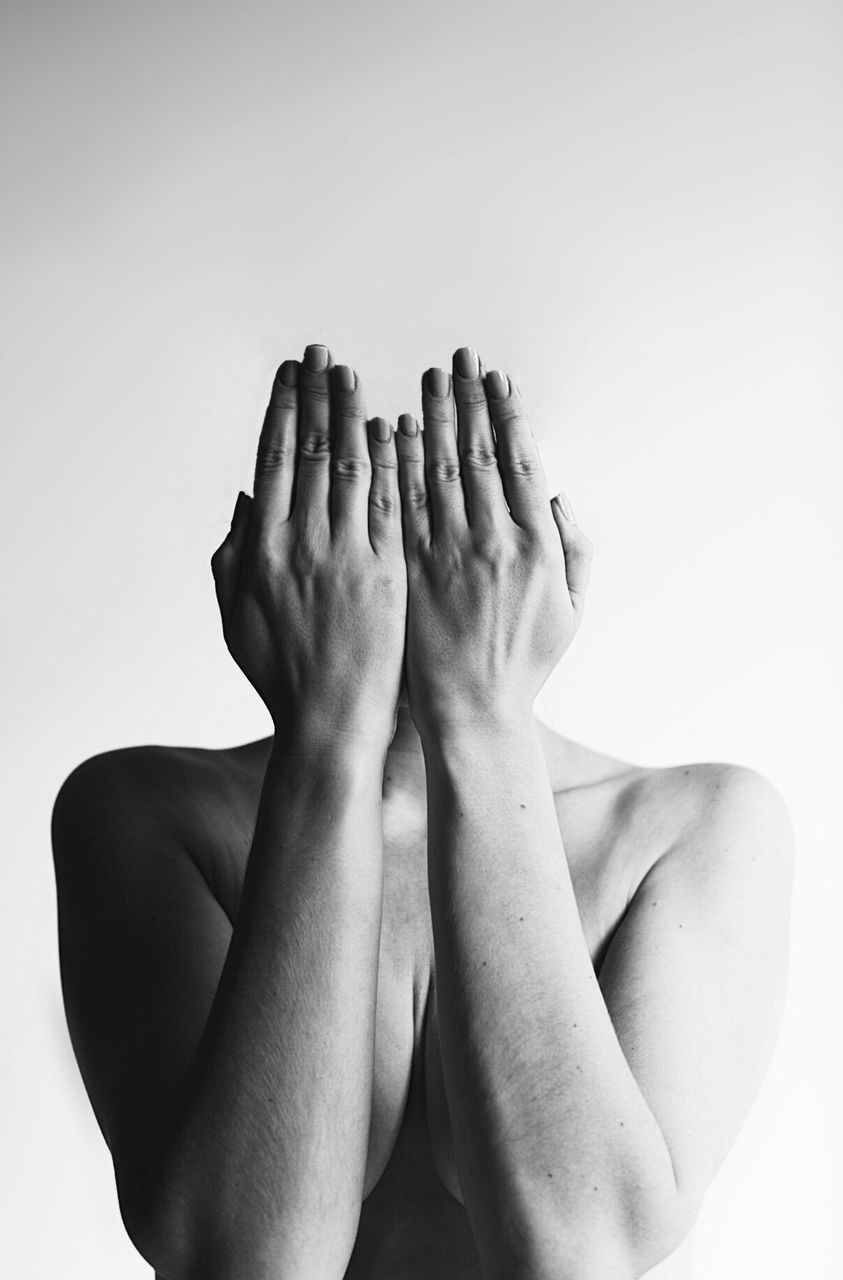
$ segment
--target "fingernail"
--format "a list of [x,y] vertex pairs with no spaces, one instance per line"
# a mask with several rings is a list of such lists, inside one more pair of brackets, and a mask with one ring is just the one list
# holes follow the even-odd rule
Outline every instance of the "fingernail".
[[371,424],[374,436],[376,440],[382,443],[388,443],[391,438],[391,427],[387,420],[381,417],[376,417],[371,420]]
[[329,358],[328,348],[321,344],[309,344],[305,350],[305,362],[309,370],[317,372],[327,369]]
[[298,378],[298,361],[288,359],[283,362],[278,371],[277,378],[286,387],[292,387],[296,386]]
[[426,374],[426,385],[429,394],[437,398],[443,398],[448,395],[450,388],[450,377],[444,370],[435,367],[428,370]]
[[510,393],[509,381],[506,375],[500,371],[496,370],[492,370],[486,374],[485,384],[488,395],[495,399],[505,399]]
[[408,413],[402,413],[398,419],[398,426],[403,435],[412,438],[418,434],[418,424],[414,416]]
[[356,385],[356,376],[354,372],[350,367],[343,365],[336,365],[333,370],[333,377],[334,385],[342,392],[350,392],[354,390]]
[[554,496],[553,501],[556,502],[564,517],[570,521],[576,522],[576,518],[573,509],[567,496],[563,491],[561,491]]
[[479,365],[477,353],[471,347],[464,347],[457,350],[454,355],[454,369],[462,378],[473,379],[477,377],[479,372]]

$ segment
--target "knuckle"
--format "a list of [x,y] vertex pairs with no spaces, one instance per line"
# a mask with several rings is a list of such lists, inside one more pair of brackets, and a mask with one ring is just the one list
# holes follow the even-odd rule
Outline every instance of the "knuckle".
[[394,495],[391,491],[378,486],[373,488],[370,492],[370,505],[376,511],[386,516],[390,516],[395,512],[397,504]]
[[249,558],[248,571],[250,576],[258,588],[266,587],[274,581],[277,575],[277,559],[273,547],[266,538],[262,537],[257,540]]
[[260,476],[271,475],[288,466],[292,466],[295,458],[295,449],[290,445],[280,441],[274,441],[263,444],[258,451],[256,465],[256,474]]
[[526,478],[531,478],[537,476],[539,470],[537,460],[528,454],[520,452],[515,452],[509,458],[507,464],[507,469],[512,473],[518,476]]
[[550,546],[550,542],[538,537],[530,540],[527,547],[526,556],[529,563],[533,568],[540,569],[554,563],[554,553],[559,556],[559,548]]
[[331,458],[331,472],[333,477],[340,479],[347,479],[354,480],[369,477],[371,470],[370,464],[367,458],[350,455],[335,455]]
[[416,481],[408,483],[405,492],[405,499],[408,505],[413,508],[424,508],[427,503],[427,489],[424,484]]
[[235,553],[231,541],[231,534],[229,533],[214,550],[210,557],[210,564],[213,571],[216,572],[225,565],[225,562],[230,560]]
[[486,411],[488,402],[485,390],[482,384],[474,380],[465,383],[458,378],[454,380],[455,397],[460,408],[472,411]]
[[436,548],[433,555],[437,573],[445,583],[454,583],[462,579],[465,568],[465,552],[460,542],[453,542]]
[[474,554],[486,564],[499,568],[510,563],[510,549],[508,543],[498,534],[493,530],[486,530],[483,535],[474,542]]
[[452,484],[460,480],[460,469],[458,461],[451,459],[438,458],[431,461],[429,465],[429,475],[431,480],[437,483]]
[[445,400],[430,400],[425,407],[425,425],[435,424],[436,428],[454,430],[453,409],[449,401]]
[[304,436],[300,445],[300,455],[303,460],[320,462],[328,460],[330,456],[330,439],[328,434],[324,432],[312,431]]
[[310,575],[314,573],[320,560],[320,553],[318,547],[307,538],[299,537],[293,544],[290,551],[290,563],[294,572],[301,575]]
[[490,470],[497,467],[497,456],[493,448],[480,444],[471,444],[464,449],[462,457],[463,465],[469,469]]
[[555,526],[549,531],[541,521],[536,528],[519,530],[512,547],[515,561],[531,568],[538,568],[554,562],[554,557],[558,558],[561,553],[561,545]]
[[334,416],[342,422],[355,427],[365,425],[367,419],[364,411],[364,407],[355,390],[344,390],[340,389],[338,393],[342,398],[342,403],[334,408]]
[[375,574],[375,590],[380,597],[389,601],[393,601],[399,598],[404,594],[405,588],[399,573],[386,567]]
[[312,405],[329,405],[331,398],[331,390],[327,370],[314,371],[303,365],[301,369],[300,377],[306,388],[306,399]]
[[511,397],[504,400],[493,402],[494,406],[493,414],[495,425],[500,425],[511,428],[526,425],[524,412],[519,403]]

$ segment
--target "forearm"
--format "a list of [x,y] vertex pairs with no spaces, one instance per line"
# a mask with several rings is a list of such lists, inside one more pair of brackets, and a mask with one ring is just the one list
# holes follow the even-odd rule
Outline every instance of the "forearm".
[[666,1144],[625,1060],[598,985],[583,934],[540,741],[531,715],[493,720],[473,730],[423,734],[428,786],[428,861],[444,1076],[453,1126],[456,1159],[466,1206],[487,1275],[579,1274],[577,1260],[588,1253],[602,1275],[615,1275],[615,1258],[625,1257],[627,1228],[669,1203],[675,1182]]
[[267,767],[238,915],[217,993],[184,1093],[183,1102],[148,1171],[148,1192],[178,1257],[189,1259],[189,1273],[229,1277],[273,1275],[341,1276],[355,1238],[362,1198],[370,1119],[375,1010],[382,893],[381,756],[350,746],[327,746],[312,756],[298,757],[274,751]]

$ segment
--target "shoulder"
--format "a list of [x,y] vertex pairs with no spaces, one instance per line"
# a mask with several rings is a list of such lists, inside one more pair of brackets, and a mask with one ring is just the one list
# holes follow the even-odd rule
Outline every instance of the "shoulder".
[[72,770],[59,789],[52,812],[52,832],[54,853],[57,858],[83,844],[89,849],[107,839],[111,847],[118,829],[120,847],[149,846],[149,833],[165,831],[187,846],[202,828],[212,828],[218,814],[232,808],[254,772],[243,757],[244,748],[218,750],[180,746],[142,745],[101,752],[83,761]]
[[59,789],[53,809],[53,828],[86,821],[95,813],[104,814],[117,808],[124,811],[142,806],[146,813],[151,801],[156,811],[160,812],[181,790],[184,784],[196,781],[198,772],[195,752],[181,748],[162,746],[144,745],[101,752],[83,761],[72,770]]
[[661,838],[653,848],[653,858],[644,880],[674,878],[702,907],[706,905],[725,921],[732,918],[737,926],[751,910],[760,924],[766,908],[781,908],[772,914],[783,915],[788,911],[794,864],[793,830],[785,800],[770,780],[750,767],[722,762],[706,762],[643,771],[628,783],[635,794],[639,821],[660,831]]
[[766,851],[765,866],[788,877],[793,859],[793,833],[785,800],[771,781],[751,767],[725,762],[696,762],[667,767],[646,767],[597,751],[565,738],[540,722],[539,726],[557,803],[572,812],[584,804],[591,813],[590,825],[604,847],[619,845],[637,866],[639,879],[658,859],[682,849],[686,860],[741,859],[741,850],[751,861],[755,847],[761,843]]
[[762,839],[784,858],[792,851],[792,828],[786,804],[781,794],[771,781],[754,769],[742,765],[720,762],[708,762],[645,770],[634,782],[644,801],[663,808],[674,816],[675,842],[687,848],[716,847],[726,854],[735,851],[748,840],[752,842]]

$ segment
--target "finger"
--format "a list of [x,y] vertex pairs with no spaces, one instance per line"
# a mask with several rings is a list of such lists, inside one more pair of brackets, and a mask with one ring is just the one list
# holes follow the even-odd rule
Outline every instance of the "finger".
[[402,413],[398,419],[398,428],[395,438],[397,456],[403,542],[406,556],[413,555],[420,548],[426,548],[430,545],[431,527],[428,490],[425,474],[424,447],[417,420],[410,413]]
[[259,440],[254,479],[254,489],[257,520],[263,526],[276,525],[289,519],[294,483],[297,450],[298,382],[299,370],[298,361],[286,360],[279,368],[275,377]]
[[463,496],[457,447],[455,414],[450,377],[444,370],[433,368],[428,370],[422,380],[423,441],[426,481],[428,486],[432,538],[448,540],[466,527],[465,501]]
[[389,423],[383,417],[375,417],[369,424],[368,444],[370,456],[371,480],[368,495],[368,533],[371,546],[378,553],[400,551],[402,538],[401,509],[398,481],[398,465],[394,432]]
[[453,382],[457,415],[458,453],[468,523],[482,533],[501,525],[507,514],[485,388],[481,378],[481,365],[476,352],[471,348],[460,348],[453,355]]
[[573,606],[578,615],[582,611],[590,578],[593,555],[593,543],[573,519],[573,512],[565,495],[561,492],[551,500],[551,510],[561,538],[565,561],[566,581]]
[[252,502],[241,490],[237,498],[229,532],[212,557],[211,565],[219,607],[225,625],[233,607],[238,589],[242,556],[250,521]]
[[332,535],[355,536],[362,540],[367,536],[368,504],[372,471],[368,447],[364,400],[359,380],[354,370],[343,364],[332,368],[331,385],[331,417],[330,502]]
[[291,517],[301,532],[318,541],[330,534],[330,517],[329,506],[331,445],[330,432],[330,369],[332,362],[328,348],[321,344],[311,344],[306,347],[299,377],[298,457]]
[[527,419],[520,393],[505,373],[495,370],[488,373],[485,380],[490,415],[495,432],[498,463],[505,497],[512,517],[517,524],[538,534],[546,528],[548,498],[546,481],[538,449]]

